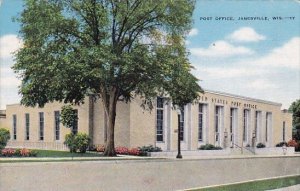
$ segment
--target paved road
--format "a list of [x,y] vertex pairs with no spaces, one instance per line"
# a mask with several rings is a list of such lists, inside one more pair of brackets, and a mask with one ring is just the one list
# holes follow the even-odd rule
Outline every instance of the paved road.
[[157,191],[166,191],[183,190],[183,189],[248,181],[249,180],[269,178],[300,174],[300,157],[262,157],[260,158],[257,157],[253,158],[226,158],[204,159],[185,159],[181,160],[169,159],[145,160],[118,160],[96,161],[52,162],[38,162],[0,163],[0,191],[22,191],[26,190],[35,191],[54,191],[58,190],[63,191],[128,191]]

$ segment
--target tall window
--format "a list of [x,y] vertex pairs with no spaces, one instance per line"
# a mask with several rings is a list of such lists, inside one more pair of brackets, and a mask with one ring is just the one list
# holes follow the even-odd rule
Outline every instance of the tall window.
[[25,116],[25,140],[29,140],[30,136],[29,138],[29,134],[30,132],[29,133],[30,125],[30,118],[29,113],[26,113]]
[[180,132],[181,130],[180,135],[180,140],[183,141],[184,141],[184,109],[181,110],[180,121]]
[[59,140],[60,138],[60,112],[58,111],[54,111],[55,125],[55,140]]
[[258,121],[259,115],[259,111],[256,111],[255,114],[255,127],[254,132],[255,130],[255,135],[257,138],[258,126]]
[[203,109],[204,105],[200,103],[199,106],[198,122],[198,141],[203,141],[203,124],[204,126],[203,119]]
[[43,112],[39,112],[39,140],[44,140],[44,113]]
[[282,133],[283,137],[283,141],[285,141],[285,127],[286,123],[287,122],[283,121],[283,132]]
[[271,115],[273,115],[269,112],[267,112],[266,115],[266,126],[265,133],[266,131],[265,136],[266,143],[268,140],[268,136],[271,123]]
[[157,104],[156,121],[156,141],[163,141],[163,113],[164,99],[160,97],[157,97]]
[[233,139],[233,133],[234,119],[234,110],[235,112],[234,108],[230,108],[230,140],[232,143]]
[[248,136],[248,132],[249,120],[249,110],[245,109],[244,108],[243,117],[243,141],[246,141]]
[[215,139],[215,141],[219,141],[219,136],[220,122],[221,114],[220,110],[221,112],[221,108],[220,106],[216,106],[215,111],[215,136],[216,134]]
[[259,142],[261,137],[260,135],[261,131],[261,119],[262,119],[261,115],[261,111],[256,111],[255,114],[255,122],[254,126],[255,124],[255,130],[254,128],[255,133],[255,137],[257,142]]
[[78,110],[76,109],[74,110],[75,114],[75,120],[72,128],[72,132],[73,134],[77,134],[78,130]]
[[13,140],[16,140],[17,138],[17,116],[15,115],[13,115]]

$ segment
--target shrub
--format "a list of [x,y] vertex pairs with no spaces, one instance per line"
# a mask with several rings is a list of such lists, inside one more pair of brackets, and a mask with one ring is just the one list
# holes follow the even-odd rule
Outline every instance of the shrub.
[[296,140],[290,140],[289,142],[288,140],[287,146],[290,147],[297,147],[298,146],[298,142],[297,144]]
[[29,156],[34,157],[36,157],[38,153],[38,152],[34,150],[30,150]]
[[6,148],[1,151],[1,155],[6,157],[10,157],[14,156],[19,157],[36,157],[38,152],[36,151],[24,148],[20,149]]
[[71,153],[72,152],[77,152],[78,149],[80,153],[85,153],[89,145],[90,139],[86,133],[79,133],[75,135],[72,133],[68,133],[70,134],[66,134],[65,138],[65,142],[64,142],[69,148]]
[[86,150],[89,151],[97,151],[97,147],[94,145],[89,145],[88,149]]
[[3,149],[2,149],[1,153],[3,156],[10,157],[14,155],[15,153],[15,149],[7,148]]
[[15,150],[15,154],[13,155],[17,156],[21,156],[21,152],[20,154],[21,148],[20,150],[19,148]]
[[255,146],[258,148],[265,148],[266,147],[265,144],[261,143],[259,143]]
[[89,145],[90,139],[86,133],[79,133],[75,135],[75,143],[77,150],[78,148],[80,153],[85,153]]
[[65,143],[68,147],[71,153],[76,152],[77,150],[76,144],[75,141],[75,135],[72,133],[67,134],[65,136],[65,140],[64,145]]
[[0,128],[0,151],[5,148],[5,145],[6,147],[8,141],[10,138],[10,134],[9,130],[2,128]]
[[105,146],[103,145],[97,145],[96,150],[98,152],[104,152],[105,150]]
[[116,154],[118,154],[127,155],[128,153],[128,148],[126,147],[116,147],[115,150]]
[[131,155],[139,156],[140,154],[140,149],[138,148],[130,148],[132,149],[128,149],[128,154]]
[[277,143],[276,146],[277,147],[283,147],[284,145],[287,146],[287,143],[285,142],[279,142],[281,143]]
[[20,150],[20,155],[23,157],[29,157],[30,155],[30,150],[25,148],[24,148]]
[[200,146],[199,150],[222,150],[222,147],[211,145],[213,144],[208,144]]
[[140,151],[145,152],[160,152],[163,150],[159,147],[155,147],[152,145],[147,146],[139,147]]
[[300,147],[298,142],[294,139],[289,141],[288,140],[287,146],[290,147],[295,147],[295,151],[299,151]]

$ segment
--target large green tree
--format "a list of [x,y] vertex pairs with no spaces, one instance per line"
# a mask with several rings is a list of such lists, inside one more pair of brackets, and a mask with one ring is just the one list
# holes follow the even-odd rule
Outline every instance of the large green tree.
[[26,0],[24,9],[17,20],[21,23],[20,34],[24,42],[24,47],[19,50],[16,55],[16,63],[13,67],[23,81],[19,91],[22,96],[21,103],[27,106],[44,106],[47,102],[58,101],[75,104],[81,104],[87,95],[92,96],[96,99],[100,98],[103,104],[103,108],[107,117],[107,137],[105,155],[114,156],[114,130],[116,114],[116,105],[119,99],[129,101],[136,96],[143,98],[143,105],[151,107],[151,100],[158,95],[168,95],[173,102],[181,106],[194,100],[201,89],[197,83],[197,79],[190,73],[191,66],[187,58],[188,55],[184,45],[185,37],[190,29],[195,0],[62,0]]
[[289,108],[289,111],[293,113],[293,127],[299,130],[300,128],[300,99],[299,99],[295,101],[294,101]]

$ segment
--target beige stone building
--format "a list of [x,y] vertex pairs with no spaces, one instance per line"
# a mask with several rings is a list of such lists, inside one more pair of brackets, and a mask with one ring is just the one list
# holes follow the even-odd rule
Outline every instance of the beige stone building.
[[[181,144],[182,150],[196,150],[202,145],[207,144],[211,144],[225,148],[252,146],[258,143],[262,143],[269,147],[274,147],[277,143],[290,140],[292,137],[292,115],[285,111],[281,111],[281,104],[264,100],[256,99],[225,93],[207,90],[201,95],[198,103],[186,105],[180,118],[181,138]],[[151,112],[140,108],[141,100],[137,99],[132,100],[130,103],[118,102],[115,129],[115,146],[137,147],[151,144],[160,147],[165,151],[172,151],[177,149],[178,116],[176,111],[172,109],[171,103],[167,103],[164,98],[159,97],[154,102],[156,103],[154,108]],[[71,131],[60,123],[60,111],[63,103],[49,103],[43,108],[32,108],[26,107],[16,104],[7,106],[6,115],[6,124],[10,130],[11,134],[11,140],[8,146],[54,149],[66,149],[63,143],[65,134]],[[104,144],[106,131],[104,112],[100,101],[94,102],[89,98],[86,98],[85,103],[79,106],[73,108],[77,110],[78,116],[78,122],[73,131],[83,132],[87,133],[91,137],[93,145]]]

